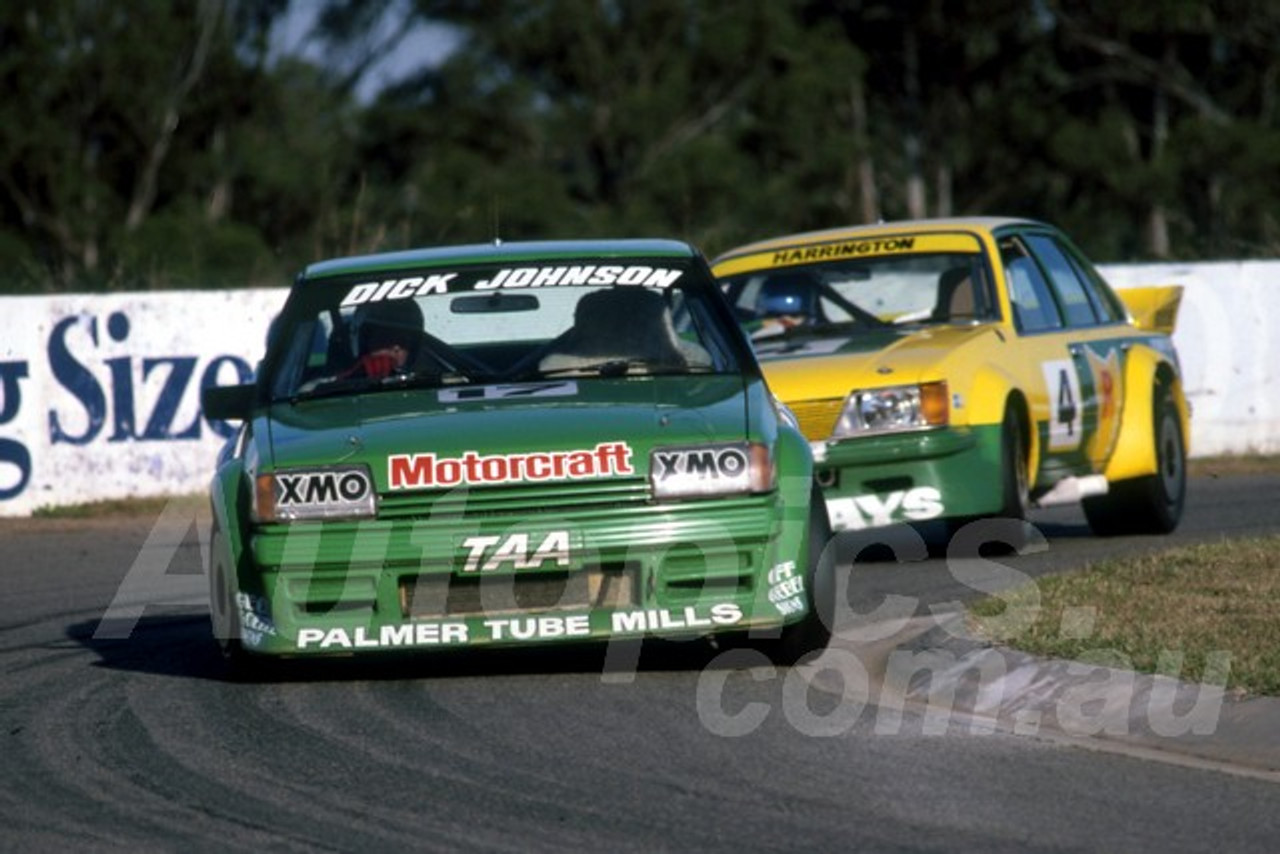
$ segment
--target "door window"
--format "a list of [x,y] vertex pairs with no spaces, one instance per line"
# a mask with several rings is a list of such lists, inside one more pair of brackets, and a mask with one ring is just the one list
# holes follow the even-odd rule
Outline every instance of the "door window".
[[1001,256],[1004,264],[1010,299],[1014,310],[1015,322],[1021,332],[1035,332],[1062,328],[1063,322],[1059,310],[1044,275],[1021,241],[1016,238],[1008,238],[1000,242]]
[[1046,235],[1027,235],[1027,242],[1047,273],[1052,286],[1056,292],[1069,327],[1095,326],[1099,321],[1095,306],[1075,268],[1053,239]]

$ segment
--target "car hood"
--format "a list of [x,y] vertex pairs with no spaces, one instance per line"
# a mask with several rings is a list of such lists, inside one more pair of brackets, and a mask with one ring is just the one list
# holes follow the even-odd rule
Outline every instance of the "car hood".
[[751,429],[743,376],[695,376],[557,380],[518,384],[379,392],[272,405],[267,414],[264,462],[276,468],[367,463],[381,492],[388,487],[389,459],[430,454],[436,459],[460,458],[467,454],[493,455],[592,450],[601,445],[626,444],[635,475],[647,475],[649,450],[656,446],[743,440]]
[[852,388],[916,383],[945,377],[945,363],[948,358],[971,342],[998,333],[992,323],[977,326],[937,326],[925,328],[913,327],[868,330],[842,336],[793,336],[787,341],[760,340],[756,342],[757,353],[771,388],[782,401],[844,396]]

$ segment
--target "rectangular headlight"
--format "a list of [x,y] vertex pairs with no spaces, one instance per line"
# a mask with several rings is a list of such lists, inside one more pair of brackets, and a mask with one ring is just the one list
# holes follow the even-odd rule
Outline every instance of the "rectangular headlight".
[[891,432],[924,429],[946,425],[949,421],[949,407],[947,382],[938,382],[858,390],[849,394],[831,435],[836,439]]
[[367,465],[306,469],[287,469],[258,476],[255,484],[253,513],[256,520],[261,522],[370,517],[376,515],[376,494]]
[[769,447],[762,444],[741,442],[679,447],[655,448],[650,455],[650,482],[655,498],[701,497],[771,491],[775,484],[774,467]]

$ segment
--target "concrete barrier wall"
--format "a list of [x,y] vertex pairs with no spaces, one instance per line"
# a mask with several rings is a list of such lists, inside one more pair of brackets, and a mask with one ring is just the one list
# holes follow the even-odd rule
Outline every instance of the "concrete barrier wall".
[[[205,490],[219,448],[234,426],[205,419],[199,411],[199,387],[248,380],[264,348],[266,330],[288,291],[275,289],[0,298],[0,516],[27,515],[38,508],[125,497],[193,493]],[[1280,453],[1279,346],[1272,330],[1280,313],[1280,261],[1200,264],[1106,265],[1102,271],[1116,287],[1180,283],[1186,287],[1175,341],[1180,352],[1193,415],[1192,451],[1198,456],[1255,451]]]
[[1280,261],[1177,264],[1100,265],[1101,272],[1116,289],[1155,284],[1182,284],[1185,289],[1174,338],[1182,364],[1185,391],[1192,406],[1192,457],[1254,452],[1280,453],[1280,337],[1274,332],[1280,319]]
[[39,508],[115,498],[200,492],[207,486],[218,450],[235,426],[204,419],[199,410],[199,387],[248,380],[265,347],[265,330],[288,292],[275,289],[210,292],[171,292],[0,298],[0,516],[27,515]]

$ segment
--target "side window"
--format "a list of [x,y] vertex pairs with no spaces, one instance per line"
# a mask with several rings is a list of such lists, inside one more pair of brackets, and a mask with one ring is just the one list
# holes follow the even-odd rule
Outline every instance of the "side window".
[[1061,328],[1063,323],[1049,286],[1039,268],[1019,240],[1011,238],[1001,241],[1000,246],[1010,298],[1014,310],[1015,322],[1021,332],[1034,332]]
[[1063,244],[1062,248],[1068,260],[1074,267],[1083,283],[1098,316],[1103,323],[1123,322],[1126,318],[1126,309],[1107,283],[1087,259],[1082,256],[1071,244]]
[[758,275],[753,276],[741,276],[726,280],[723,285],[724,293],[734,310],[735,316],[739,321],[755,318],[755,309],[765,277]]
[[719,370],[731,370],[734,364],[731,346],[726,340],[722,323],[718,323],[704,299],[691,296],[681,289],[667,294],[672,318],[673,328],[680,340],[679,347],[691,367],[713,367]]
[[1075,327],[1096,325],[1099,321],[1095,306],[1075,268],[1055,241],[1047,235],[1027,235],[1027,242],[1045,269],[1058,296],[1069,326]]

